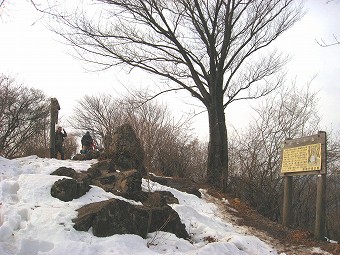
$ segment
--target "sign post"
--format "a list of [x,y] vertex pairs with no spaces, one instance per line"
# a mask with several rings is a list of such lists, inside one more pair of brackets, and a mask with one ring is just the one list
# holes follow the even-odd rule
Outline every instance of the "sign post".
[[55,98],[51,98],[50,109],[50,158],[54,158],[56,157],[55,148],[55,124],[59,123],[58,122],[58,111],[60,110],[60,106],[57,99]]
[[326,132],[320,130],[317,135],[308,136],[296,139],[288,139],[284,141],[281,158],[282,159],[281,170],[281,174],[285,177],[284,190],[283,213],[283,225],[288,227],[291,223],[292,188],[292,177],[298,175],[318,174],[317,194],[315,230],[314,234],[317,239],[322,239],[325,232],[325,218],[326,182],[327,167],[326,160]]
[[283,226],[288,227],[292,224],[292,207],[293,187],[293,180],[292,176],[287,175],[285,176],[284,177],[284,189],[283,208],[283,218],[282,222]]

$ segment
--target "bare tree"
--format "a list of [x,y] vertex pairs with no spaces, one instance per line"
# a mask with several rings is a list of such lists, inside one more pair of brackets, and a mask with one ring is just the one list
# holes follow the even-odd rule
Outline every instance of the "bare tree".
[[35,143],[34,138],[39,135],[43,135],[46,129],[47,120],[49,113],[49,105],[44,94],[39,90],[25,87],[22,85],[17,85],[14,80],[1,74],[0,79],[0,154],[5,157],[9,157],[22,156],[24,145],[28,143]]
[[77,135],[73,133],[69,133],[67,137],[66,137],[64,142],[65,154],[65,159],[71,159],[77,152],[78,145],[77,142]]
[[167,147],[171,150],[176,151],[174,144],[179,145],[177,141],[181,140],[184,145],[189,138],[189,134],[185,136],[185,133],[189,133],[190,127],[190,115],[187,119],[175,120],[172,116],[167,106],[161,104],[156,101],[151,101],[144,103],[144,100],[147,96],[147,92],[138,91],[140,92],[135,92],[121,102],[124,106],[125,110],[126,121],[129,122],[134,129],[141,142],[145,152],[145,163],[148,170],[154,172],[159,171],[164,174],[173,175],[175,171],[171,171],[171,174],[167,173],[159,166],[160,158],[166,157],[166,154],[162,154],[158,153],[164,148]]
[[138,68],[168,81],[168,87],[158,93],[176,90],[185,90],[202,103],[208,112],[209,122],[209,144],[207,177],[209,183],[224,188],[228,175],[227,131],[224,110],[230,103],[243,99],[255,99],[266,95],[281,85],[284,77],[279,73],[287,59],[275,50],[263,50],[300,19],[302,14],[302,5],[299,0],[216,0],[212,1],[198,0],[170,0],[166,1],[144,0],[97,0],[98,6],[92,4],[89,10],[81,12],[71,14],[64,11],[56,15],[59,26],[58,33],[74,46],[81,59],[99,65],[104,69],[119,65],[133,69]]
[[[318,131],[319,123],[320,119],[317,113],[317,93],[309,90],[309,86],[300,90],[299,91],[294,84],[290,88],[282,89],[273,95],[256,109],[256,117],[244,134],[239,134],[232,140],[231,147],[231,176],[230,191],[242,199],[247,201],[262,214],[277,221],[280,219],[280,213],[282,193],[282,178],[280,175],[280,158],[282,142],[287,138],[295,138],[313,134]],[[295,201],[294,205],[301,213],[296,213],[296,222],[302,225],[303,217],[307,216],[301,212],[307,208],[310,209],[311,205],[316,205],[307,201],[313,200],[307,190],[311,190],[316,187],[311,184],[312,178],[301,178],[296,181]],[[309,187],[304,189],[301,187]]]
[[38,157],[45,158],[49,158],[50,156],[50,118],[41,121],[42,126],[46,127],[45,128],[45,129],[38,133],[32,135],[30,139],[30,141],[35,141],[33,142],[29,142],[22,144],[21,145],[20,152],[21,150],[21,155],[16,155],[19,156],[23,156],[23,157],[31,155],[37,155]]
[[123,123],[122,116],[123,112],[121,109],[120,101],[107,94],[103,95],[104,94],[97,96],[89,96],[87,95],[78,101],[78,105],[74,109],[74,113],[69,122],[72,127],[78,130],[84,131],[85,130],[89,131],[95,139],[97,143],[103,144],[104,138],[109,136],[112,137],[115,128],[116,128]]
[[137,134],[141,142],[145,152],[145,163],[147,170],[151,172],[168,176],[185,177],[191,177],[200,182],[206,174],[206,170],[201,168],[206,167],[206,155],[202,155],[202,152],[206,152],[203,145],[194,137],[191,131],[191,120],[192,116],[188,116],[179,120],[175,120],[172,116],[167,106],[161,104],[156,101],[149,101],[145,103],[145,98],[147,98],[147,92],[143,91],[135,92],[123,100],[122,104],[126,110],[127,120],[133,127]]
[[185,176],[188,177],[193,180],[200,183],[205,182],[206,177],[207,165],[207,151],[208,147],[207,143],[201,141],[197,139],[192,139],[186,144],[184,148],[183,147],[184,152],[182,155],[183,159],[187,163],[186,167]]
[[[147,170],[154,173],[163,174],[170,176],[184,176],[188,172],[193,173],[193,158],[197,158],[193,152],[200,152],[199,148],[200,144],[193,142],[194,138],[190,135],[190,118],[186,119],[176,120],[172,117],[167,107],[155,101],[143,102],[146,96],[146,92],[136,92],[122,99],[115,99],[109,95],[91,96],[86,96],[78,102],[79,104],[75,107],[74,114],[71,119],[71,126],[79,130],[89,130],[96,136],[98,141],[105,141],[106,136],[113,137],[115,129],[123,124],[128,123],[131,125],[140,141],[145,153],[145,158],[144,162]],[[196,163],[197,165],[204,166],[205,157],[199,157]],[[196,176],[204,175],[204,172]],[[190,152],[186,150],[190,148]]]

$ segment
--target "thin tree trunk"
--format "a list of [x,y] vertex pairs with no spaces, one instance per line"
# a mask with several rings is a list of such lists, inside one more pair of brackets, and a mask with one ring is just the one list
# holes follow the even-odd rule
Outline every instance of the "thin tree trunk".
[[[226,187],[228,178],[228,161],[227,134],[227,130],[225,121],[225,117],[223,105],[218,105],[218,102],[208,107],[209,125],[209,143],[208,154],[207,179],[208,183],[214,186],[220,188],[224,192],[226,191]],[[222,104],[222,100],[220,100],[220,104]]]

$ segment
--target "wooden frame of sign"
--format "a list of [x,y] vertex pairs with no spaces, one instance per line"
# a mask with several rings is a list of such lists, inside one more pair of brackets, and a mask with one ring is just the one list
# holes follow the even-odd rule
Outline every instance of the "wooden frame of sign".
[[298,175],[305,175],[314,174],[318,175],[317,192],[315,229],[314,234],[317,239],[322,239],[325,231],[325,216],[326,208],[325,204],[326,198],[326,185],[327,163],[327,145],[326,132],[320,130],[317,135],[308,136],[296,139],[286,139],[283,144],[281,154],[281,173],[284,177],[284,190],[283,213],[283,217],[282,224],[285,226],[291,226],[292,214],[291,209],[292,205],[293,183],[292,177]]

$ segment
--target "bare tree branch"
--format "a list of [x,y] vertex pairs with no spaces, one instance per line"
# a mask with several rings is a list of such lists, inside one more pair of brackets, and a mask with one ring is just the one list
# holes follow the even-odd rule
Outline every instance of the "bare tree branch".
[[0,77],[0,155],[7,157],[22,156],[24,153],[23,149],[26,145],[26,143],[30,143],[35,137],[40,136],[45,132],[47,123],[46,120],[49,114],[49,106],[46,98],[40,90],[31,89],[24,86],[16,84],[14,80],[6,76],[2,75]]
[[337,36],[335,35],[333,35],[334,39],[334,42],[332,43],[326,43],[323,39],[317,40],[316,41],[317,44],[322,47],[328,47],[336,45],[340,45],[340,42]]
[[284,83],[282,69],[288,59],[274,49],[270,50],[268,46],[301,18],[303,14],[301,0],[215,0],[211,1],[199,0],[171,0],[165,1],[143,0],[97,0],[93,4],[76,8],[74,13],[54,9],[57,27],[53,29],[76,49],[77,56],[88,63],[97,65],[104,69],[122,65],[130,70],[137,68],[169,81],[169,88],[155,94],[159,95],[169,91],[185,89],[202,103],[208,111],[210,135],[209,167],[212,172],[208,176],[209,181],[216,184],[222,173],[227,171],[227,134],[224,111],[229,104],[238,100],[264,97]]

